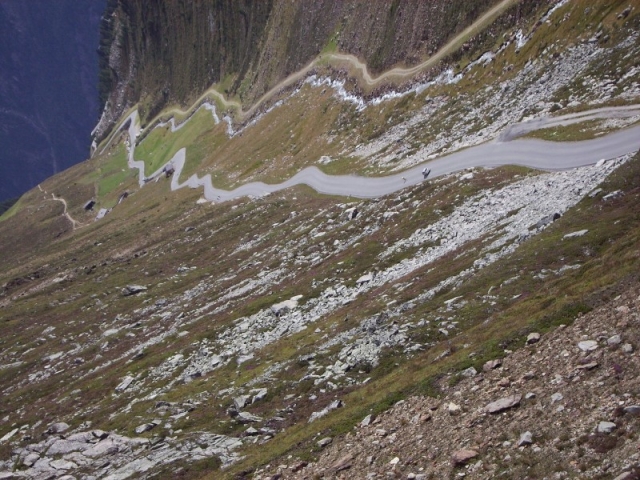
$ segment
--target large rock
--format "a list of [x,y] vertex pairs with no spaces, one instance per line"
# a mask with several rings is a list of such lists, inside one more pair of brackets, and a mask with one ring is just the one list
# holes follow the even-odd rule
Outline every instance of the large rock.
[[532,433],[528,431],[522,433],[520,437],[518,442],[518,446],[522,446],[531,445],[533,442]]
[[47,429],[47,433],[52,434],[59,434],[64,432],[68,430],[69,429],[69,425],[67,423],[63,422],[58,422],[53,424]]
[[102,441],[83,451],[83,455],[90,458],[100,458],[107,455],[112,455],[119,452],[120,446],[116,443],[110,439],[107,439]]
[[537,343],[540,339],[541,337],[539,333],[535,332],[531,333],[530,333],[527,338],[526,341],[527,344],[533,344]]
[[252,390],[253,393],[254,391],[254,395],[252,399],[252,403],[255,403],[262,400],[266,397],[268,392],[267,388],[259,388],[261,389]]
[[128,285],[122,289],[122,295],[125,296],[129,296],[137,294],[143,292],[147,290],[147,287],[139,285]]
[[317,444],[318,447],[323,448],[327,446],[332,443],[332,437],[325,437],[318,441]]
[[453,453],[451,458],[451,462],[453,466],[460,466],[464,465],[474,458],[478,456],[478,452],[474,450],[470,449],[462,449]]
[[483,371],[487,372],[495,369],[501,366],[502,364],[502,360],[500,359],[493,359],[495,360],[490,360],[486,362],[483,366]]
[[130,376],[126,376],[116,388],[116,392],[120,393],[124,391],[130,386],[134,379],[134,377]]
[[73,452],[82,451],[87,448],[87,444],[83,442],[72,441],[61,439],[54,442],[47,451],[47,456],[64,455]]
[[492,414],[496,414],[519,405],[521,400],[521,394],[516,394],[506,397],[505,397],[490,403],[485,407],[485,412]]
[[250,404],[251,396],[249,395],[241,395],[234,398],[233,400],[236,410],[240,410],[249,404]]
[[0,443],[1,443],[5,442],[13,437],[19,430],[18,428],[15,428],[5,434],[1,439],[0,437]]
[[296,308],[298,304],[298,302],[302,297],[302,295],[296,295],[290,299],[273,305],[271,307],[272,312],[278,317],[283,314],[288,312]]
[[614,429],[615,430],[617,426],[615,423],[606,421],[602,421],[598,424],[597,428],[597,432],[599,433],[603,433],[607,434],[612,433]]
[[592,351],[597,349],[598,345],[597,341],[591,340],[586,340],[578,343],[578,348],[583,351],[586,352]]
[[236,416],[236,421],[242,424],[254,423],[261,422],[262,420],[263,419],[259,417],[251,414],[247,412],[241,412]]

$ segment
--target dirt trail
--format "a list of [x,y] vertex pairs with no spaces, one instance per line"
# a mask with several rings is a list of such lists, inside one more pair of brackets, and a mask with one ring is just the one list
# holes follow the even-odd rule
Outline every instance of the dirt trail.
[[[56,196],[54,193],[51,193],[52,200],[57,201],[62,203],[64,207],[63,214],[69,221],[72,225],[73,230],[83,226],[83,225],[72,217],[68,212],[68,206],[66,201],[64,198]],[[48,195],[48,192],[46,190],[42,189],[41,185],[38,185],[38,189],[46,195]]]
[[491,23],[501,14],[512,5],[516,3],[516,0],[503,0],[485,13],[467,28],[457,35],[432,56],[423,62],[413,67],[407,68],[397,67],[387,71],[376,77],[372,77],[367,68],[366,64],[362,62],[355,56],[348,54],[328,54],[324,57],[330,60],[346,61],[362,73],[363,79],[368,86],[376,86],[391,78],[404,79],[411,77],[424,70],[432,67],[448,55],[456,50],[463,43],[474,34],[479,32]]

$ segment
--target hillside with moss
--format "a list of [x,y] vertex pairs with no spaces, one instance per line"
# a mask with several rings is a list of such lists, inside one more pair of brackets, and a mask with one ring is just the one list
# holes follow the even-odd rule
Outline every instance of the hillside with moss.
[[[212,88],[205,76],[193,91],[174,89],[170,73],[184,60],[180,51],[165,59],[168,104],[150,118],[142,91],[154,98],[156,60],[136,65],[133,55],[119,58],[133,80],[116,79],[111,94],[130,98],[89,160],[42,182],[0,216],[0,272],[0,478],[110,478],[256,479],[349,478],[633,478],[639,470],[637,456],[640,387],[638,383],[640,228],[640,10],[626,1],[513,2],[486,20],[487,6],[436,51],[418,59],[390,51],[385,66],[365,65],[374,79],[368,90],[363,58],[378,51],[362,39],[357,53],[334,41],[325,54],[291,72],[278,63],[256,67],[267,40],[255,58],[239,53],[223,68],[235,68],[247,58],[245,77],[264,75],[258,102],[239,102],[242,85],[232,76]],[[272,2],[252,17],[264,32],[272,31],[270,12],[296,4]],[[472,167],[445,169],[453,159],[481,157]],[[124,22],[124,4],[111,1],[113,23]],[[537,168],[514,164],[524,149],[535,158]],[[388,186],[388,191],[361,194],[360,184]],[[284,76],[281,86],[261,96],[271,79]],[[353,189],[340,194],[323,194],[337,183]],[[290,39],[305,29],[291,19]],[[325,4],[341,11],[349,3]]]

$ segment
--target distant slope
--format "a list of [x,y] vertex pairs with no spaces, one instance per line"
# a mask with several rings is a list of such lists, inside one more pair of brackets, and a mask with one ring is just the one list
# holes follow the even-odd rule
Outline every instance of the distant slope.
[[46,0],[5,0],[0,3],[0,154],[0,200],[14,197],[35,186],[38,182],[87,158],[89,151],[91,129],[98,115],[97,82],[97,57],[94,53],[98,45],[98,24],[106,0],[92,0],[79,2],[74,0],[60,0],[53,2]]
[[[128,108],[139,102],[143,124],[156,115],[168,104],[188,105],[212,84],[219,83],[224,95],[238,98],[247,108],[281,81],[293,73],[302,69],[321,53],[339,52],[353,55],[366,63],[371,74],[375,76],[395,66],[415,66],[438,50],[457,33],[461,32],[490,8],[507,3],[493,0],[471,1],[465,0],[418,2],[358,1],[287,1],[247,2],[156,3],[144,6],[138,1],[113,3],[112,22],[102,30],[103,58],[109,61],[102,68],[102,98],[108,97],[107,108],[95,135],[99,140]],[[514,2],[505,17],[512,22],[534,10],[545,1],[537,0],[526,2]]]

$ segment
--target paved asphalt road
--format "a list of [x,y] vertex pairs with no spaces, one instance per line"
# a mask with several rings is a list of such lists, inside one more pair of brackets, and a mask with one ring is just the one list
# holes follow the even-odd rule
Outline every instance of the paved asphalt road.
[[[185,187],[204,187],[204,195],[207,200],[221,202],[245,196],[258,197],[303,183],[321,193],[362,198],[374,198],[390,194],[424,181],[422,171],[425,167],[432,169],[428,179],[475,167],[493,167],[505,165],[519,165],[544,170],[564,170],[594,164],[601,159],[609,159],[640,150],[640,124],[595,139],[576,142],[552,142],[534,139],[519,139],[505,142],[505,135],[496,141],[468,148],[424,163],[394,175],[379,177],[365,177],[353,175],[330,176],[322,172],[316,167],[307,167],[281,184],[266,184],[262,182],[251,182],[230,191],[213,188],[210,175],[199,177],[193,175],[183,182],[178,182],[185,162],[185,148],[181,149],[170,161],[175,169],[171,184],[172,190]],[[552,125],[560,125],[564,117],[553,117],[549,119],[515,125],[509,130],[518,134]],[[602,116],[615,116],[629,107],[618,107],[611,109],[599,109],[589,112],[569,115],[563,120],[569,123],[577,117]],[[139,169],[140,185],[162,174],[162,168],[145,178],[143,162],[134,160],[135,149],[129,149],[129,167]],[[130,145],[135,145],[135,139],[139,129],[136,111],[130,117],[132,121],[129,129]]]
[[473,167],[492,167],[506,165],[520,165],[545,170],[564,170],[593,164],[602,159],[611,159],[640,149],[640,125],[595,139],[577,142],[551,142],[533,139],[521,139],[504,143],[489,143],[465,149],[430,161],[397,174],[381,177],[365,177],[352,175],[334,176],[325,174],[315,167],[308,167],[284,182],[272,185],[259,182],[248,183],[230,191],[213,188],[209,175],[199,178],[194,175],[181,184],[178,180],[185,160],[185,149],[181,149],[172,160],[175,170],[171,186],[173,190],[187,186],[194,188],[203,186],[206,199],[213,201],[225,201],[244,196],[261,196],[303,183],[321,193],[366,198],[373,198],[393,193],[407,187],[424,181],[422,171],[425,166],[431,169],[429,179]]

